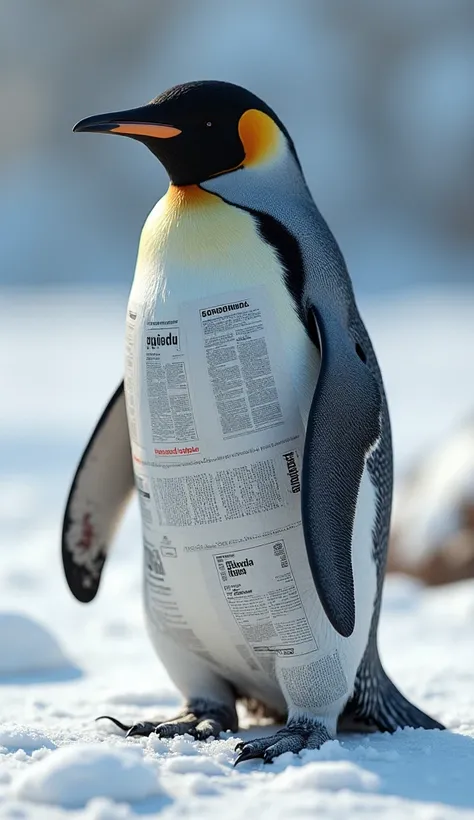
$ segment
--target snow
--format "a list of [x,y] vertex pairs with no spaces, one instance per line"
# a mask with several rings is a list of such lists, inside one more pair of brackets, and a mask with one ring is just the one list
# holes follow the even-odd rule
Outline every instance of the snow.
[[377,792],[381,784],[378,776],[350,762],[344,761],[336,761],[334,762],[311,762],[296,771],[288,768],[280,774],[276,776],[271,785],[273,790],[286,792],[292,790],[296,791],[309,790],[319,791],[320,790],[339,791],[346,789],[357,792]]
[[[54,636],[37,622],[26,616],[16,613],[2,612],[0,623],[0,679],[10,679],[14,676],[44,672],[75,675],[76,669],[67,659]],[[24,580],[22,572],[10,574],[10,580],[15,584]]]
[[42,732],[36,729],[27,726],[25,727],[15,723],[2,722],[0,730],[0,746],[9,751],[31,752],[46,748],[51,749],[56,748],[56,744]]
[[49,803],[71,808],[84,806],[94,797],[108,797],[118,802],[126,800],[130,802],[140,801],[161,792],[156,769],[151,761],[144,759],[138,749],[109,747],[106,743],[98,744],[78,744],[62,747],[56,754],[43,758],[34,766],[30,766],[17,777],[11,789],[12,795],[24,800],[39,803]]
[[[97,599],[86,607],[73,600],[62,575],[59,546],[61,517],[73,471],[94,422],[122,375],[125,293],[89,290],[64,293],[4,291],[0,298],[0,351],[3,388],[0,416],[0,820],[129,820],[136,817],[185,818],[315,818],[331,820],[374,817],[449,820],[474,817],[474,582],[427,590],[412,580],[395,576],[387,581],[380,630],[381,653],[385,667],[408,696],[448,726],[449,732],[404,730],[394,734],[346,735],[299,756],[283,755],[270,767],[253,760],[234,769],[236,740],[273,732],[272,726],[250,726],[244,714],[240,733],[201,743],[188,736],[163,741],[156,737],[127,739],[108,721],[93,722],[96,715],[111,714],[126,722],[174,714],[181,698],[149,645],[142,616],[140,526],[137,505],[133,503],[120,530]],[[470,411],[474,399],[468,377],[474,345],[474,292],[449,290],[361,305],[383,367],[392,412],[398,472]]]

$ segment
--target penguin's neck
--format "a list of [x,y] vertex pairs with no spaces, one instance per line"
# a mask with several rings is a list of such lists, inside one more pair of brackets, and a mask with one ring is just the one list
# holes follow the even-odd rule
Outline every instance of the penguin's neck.
[[164,302],[188,300],[252,285],[266,285],[272,289],[281,290],[283,283],[281,265],[275,250],[260,238],[254,219],[249,213],[226,203],[216,195],[207,192],[196,186],[179,187],[170,185],[168,191],[151,212],[143,228],[137,262],[136,277],[149,290],[154,290],[157,299]]

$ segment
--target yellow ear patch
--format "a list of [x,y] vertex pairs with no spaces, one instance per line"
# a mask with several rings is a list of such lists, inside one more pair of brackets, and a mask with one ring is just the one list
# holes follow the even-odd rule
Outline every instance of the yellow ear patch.
[[241,116],[238,126],[238,132],[244,148],[245,154],[244,166],[255,166],[270,161],[277,155],[282,137],[280,130],[274,121],[267,114],[255,109],[249,109]]

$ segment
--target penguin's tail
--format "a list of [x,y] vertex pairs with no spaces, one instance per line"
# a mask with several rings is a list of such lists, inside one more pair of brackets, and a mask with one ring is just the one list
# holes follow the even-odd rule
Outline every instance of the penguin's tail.
[[366,732],[381,731],[394,732],[399,728],[408,727],[430,729],[445,729],[443,725],[416,707],[405,698],[393,683],[385,672],[380,661],[376,649],[369,662],[362,662],[357,674],[354,692],[339,719],[339,731],[349,731]]

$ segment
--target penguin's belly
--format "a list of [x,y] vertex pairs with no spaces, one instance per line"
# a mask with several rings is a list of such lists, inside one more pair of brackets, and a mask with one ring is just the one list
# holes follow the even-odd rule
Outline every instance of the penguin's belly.
[[145,604],[149,630],[157,652],[173,643],[190,653],[189,668],[180,670],[174,681],[192,674],[192,658],[199,658],[243,693],[281,707],[283,679],[294,689],[294,679],[318,688],[318,676],[329,682],[336,698],[348,694],[348,684],[337,649],[337,637],[325,618],[311,576],[301,524],[300,495],[305,426],[319,368],[318,356],[297,316],[275,252],[261,241],[251,225],[236,247],[208,260],[174,247],[169,235],[165,249],[156,254],[156,223],[152,224],[151,241],[142,242],[127,318],[126,399],[135,472],[141,507],[144,545]]

